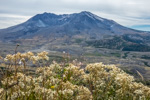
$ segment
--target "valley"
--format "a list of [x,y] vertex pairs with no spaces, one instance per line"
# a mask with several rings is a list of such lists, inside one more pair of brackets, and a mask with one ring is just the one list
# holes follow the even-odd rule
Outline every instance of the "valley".
[[[85,45],[81,45],[77,43],[73,43],[69,45],[70,44],[66,44],[63,42],[58,44],[56,43],[49,43],[44,45],[44,44],[38,47],[35,47],[35,45],[28,45],[20,44],[17,51],[23,53],[28,51],[35,52],[48,51],[49,53],[50,63],[52,63],[52,61],[56,61],[56,62],[60,63],[64,61],[63,59],[65,58],[69,58],[68,59],[69,62],[73,62],[73,60],[77,60],[77,62],[81,62],[83,67],[89,63],[102,62],[105,64],[114,64],[118,67],[119,67],[133,75],[138,78],[140,77],[137,73],[136,71],[140,72],[146,80],[150,80],[150,52],[145,52],[127,51],[123,51],[114,49],[100,48],[95,48],[91,46]],[[7,54],[14,54],[14,50],[16,45],[8,44],[3,44],[3,49],[1,49],[1,53],[0,51],[1,56],[5,56]],[[64,56],[65,54],[65,57]]]

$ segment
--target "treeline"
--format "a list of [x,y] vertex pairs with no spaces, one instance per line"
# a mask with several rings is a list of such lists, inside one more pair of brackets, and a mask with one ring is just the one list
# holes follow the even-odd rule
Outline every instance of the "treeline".
[[127,36],[129,35],[124,35],[122,36],[114,36],[114,37],[110,39],[94,40],[86,41],[86,43],[90,46],[92,46],[96,48],[102,48],[115,49],[125,51],[134,51],[145,52],[150,51],[150,46],[146,45],[144,45],[144,41],[141,40],[143,39],[139,39],[134,37],[134,38]]

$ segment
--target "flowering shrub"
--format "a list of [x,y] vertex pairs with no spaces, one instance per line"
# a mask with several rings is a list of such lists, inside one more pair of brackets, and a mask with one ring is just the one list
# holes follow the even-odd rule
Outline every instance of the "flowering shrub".
[[[0,57],[3,60],[7,63],[7,68],[9,68],[5,73],[3,79],[1,80],[0,97],[1,100],[56,100],[150,100],[150,88],[140,83],[135,82],[134,78],[120,69],[121,68],[118,68],[114,65],[105,65],[101,63],[89,64],[87,65],[85,69],[82,69],[78,66],[76,66],[70,63],[67,63],[63,65],[58,64],[54,62],[54,63],[49,66],[46,66],[38,67],[34,76],[32,75],[27,74],[25,70],[27,66],[27,63],[31,63],[31,62],[35,64],[41,62],[45,63],[46,60],[48,60],[47,52],[42,52],[35,55],[31,52],[26,52],[28,53],[20,54],[22,53],[17,53],[13,55],[8,55],[4,58]],[[23,68],[23,72],[19,72],[17,69],[22,66]],[[14,69],[13,73],[9,74],[8,71]],[[16,67],[14,68],[11,67]]]

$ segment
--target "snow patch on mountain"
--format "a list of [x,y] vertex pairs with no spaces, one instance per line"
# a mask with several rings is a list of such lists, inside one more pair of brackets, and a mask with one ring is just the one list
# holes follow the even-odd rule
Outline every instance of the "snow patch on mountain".
[[115,25],[111,25],[111,29],[113,26]]
[[94,16],[95,18],[101,21],[104,21],[104,19],[102,19],[102,18],[95,15]]
[[83,13],[94,20],[97,20],[95,19],[102,21],[104,21],[104,19],[98,16],[86,11],[83,11],[85,12],[81,12]]
[[57,20],[61,21],[65,21],[71,16],[68,14],[64,14],[66,15],[61,15],[63,16],[59,19]]
[[38,20],[38,22],[37,26],[40,27],[46,27],[46,23],[45,25],[44,22],[40,20]]

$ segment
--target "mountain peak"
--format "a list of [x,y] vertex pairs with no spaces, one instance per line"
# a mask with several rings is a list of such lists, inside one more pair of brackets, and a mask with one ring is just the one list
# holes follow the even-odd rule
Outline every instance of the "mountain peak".
[[80,16],[78,17],[82,16],[86,16],[94,20],[97,20],[95,19],[102,21],[105,19],[103,18],[102,18],[88,11],[83,11],[79,13],[69,14],[62,14],[58,15],[53,13],[49,13],[45,12],[41,14],[38,14],[34,16],[30,19],[28,20],[36,21],[40,20],[44,20],[47,21],[45,20],[49,21],[51,19],[64,19],[65,17],[68,18],[72,16],[74,16],[74,14]]
[[[47,36],[56,35],[60,36],[61,33],[61,36],[66,35],[72,36],[78,34],[85,34],[89,36],[90,37],[90,35],[88,34],[92,34],[92,36],[91,37],[100,38],[104,35],[119,34],[124,34],[127,30],[129,34],[130,33],[135,33],[137,32],[133,32],[133,30],[126,28],[114,22],[114,21],[103,18],[100,17],[90,12],[86,11],[83,11],[79,13],[67,14],[62,14],[58,15],[53,13],[49,13],[45,12],[41,14],[37,14],[27,21],[19,25],[14,26],[12,30],[12,28],[8,28],[5,30],[9,30],[9,32],[7,31],[4,32],[0,31],[0,39],[3,38],[3,39],[7,38],[11,39],[25,38],[25,36],[28,37],[28,36],[31,37],[30,35],[32,34],[32,38],[33,37],[40,34],[42,36]],[[6,35],[8,36],[5,36],[5,33],[10,33]]]
[[107,19],[105,19],[100,17],[88,11],[83,11],[77,14],[85,15],[90,18],[94,20],[96,20],[103,21]]
[[77,14],[80,14],[90,16],[96,16],[92,13],[87,11],[83,11]]
[[[54,17],[58,16],[57,15],[53,13],[49,13],[45,12],[41,14],[38,14],[32,17],[31,20],[35,20],[35,21],[40,19],[40,20],[44,19],[48,19]],[[30,20],[30,19],[29,18],[29,20]]]
[[91,12],[87,11],[82,11],[79,13],[88,14],[93,14]]

